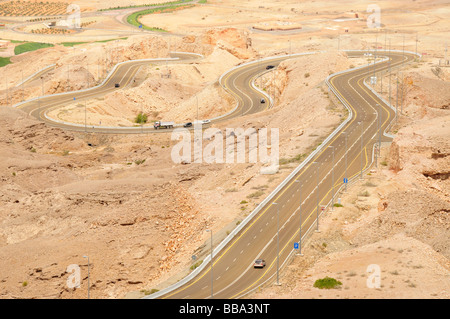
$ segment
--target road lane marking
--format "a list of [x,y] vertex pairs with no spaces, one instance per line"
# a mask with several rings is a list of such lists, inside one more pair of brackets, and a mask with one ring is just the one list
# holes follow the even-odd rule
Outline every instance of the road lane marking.
[[[234,240],[228,248],[218,257],[214,263],[215,265],[244,235],[267,211],[270,206],[270,204],[251,224],[246,227],[240,236]],[[341,93],[340,95],[347,103],[354,113],[354,118],[343,128],[341,132],[334,137],[330,142],[330,146],[344,131],[357,119],[358,113],[348,101]],[[191,284],[177,290],[176,290],[171,294],[166,297],[166,298],[191,286],[199,280],[209,272],[207,271]],[[290,188],[295,181],[294,179],[276,198],[275,201],[279,199],[283,195],[286,190]],[[305,171],[307,171],[312,164],[312,160],[303,170],[299,175],[297,179],[301,177]],[[340,93],[336,88],[332,81],[342,75],[338,75],[330,79],[330,84]],[[357,74],[348,80],[347,79],[348,84],[350,80],[356,77],[365,75],[365,73]],[[323,149],[320,153],[316,154],[315,159],[319,158],[324,151]],[[360,157],[356,156],[352,163]],[[370,142],[370,141],[366,143],[366,147]],[[350,85],[355,91],[355,89]],[[349,153],[347,151],[345,154]],[[323,166],[323,163],[320,165]],[[272,215],[272,219],[274,218]]]

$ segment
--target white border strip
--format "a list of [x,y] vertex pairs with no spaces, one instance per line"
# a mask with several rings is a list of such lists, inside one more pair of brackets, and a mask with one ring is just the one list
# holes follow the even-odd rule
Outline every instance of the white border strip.
[[44,72],[46,70],[56,66],[56,64],[51,64],[34,73],[18,84],[14,87],[17,88],[21,86],[21,85],[26,83],[27,82],[32,78],[38,74]]

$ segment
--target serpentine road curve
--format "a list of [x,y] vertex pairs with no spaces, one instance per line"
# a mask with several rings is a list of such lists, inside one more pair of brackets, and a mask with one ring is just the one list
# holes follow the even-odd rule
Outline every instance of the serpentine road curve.
[[[203,263],[186,277],[175,284],[145,298],[182,298],[195,299],[210,298],[213,291],[214,298],[240,298],[269,282],[277,280],[277,269],[282,269],[294,254],[294,243],[304,239],[312,230],[320,228],[321,206],[330,207],[339,189],[343,187],[343,179],[347,178],[351,182],[363,176],[363,172],[370,168],[374,154],[374,145],[379,142],[390,142],[393,138],[387,133],[396,115],[395,109],[364,83],[375,72],[386,71],[412,61],[420,56],[411,52],[379,51],[378,55],[384,58],[382,61],[331,75],[326,82],[331,91],[349,111],[349,117],[306,159],[243,221],[212,251],[213,271],[211,271],[211,255],[204,259]],[[143,60],[120,63],[103,83],[92,89],[49,96],[24,102],[16,106],[50,125],[69,130],[105,133],[133,133],[166,132],[171,130],[155,130],[151,127],[88,127],[55,121],[45,116],[47,111],[73,101],[74,97],[78,100],[100,96],[117,89],[113,84],[120,83],[122,88],[127,85],[141,65],[151,62],[165,63],[165,60]],[[258,90],[253,86],[254,79],[265,70],[268,64],[276,66],[281,62],[299,55],[275,57],[243,64],[229,71],[221,77],[219,83],[237,99],[235,110],[216,119],[211,119],[212,123],[243,115],[259,112],[271,106],[271,103],[260,104],[261,97],[271,101],[265,93]],[[201,57],[187,53],[173,53],[171,62],[190,63]],[[259,258],[265,259],[267,265],[262,269],[253,269],[253,262]],[[366,52],[356,51],[346,51],[350,57],[361,57]]]

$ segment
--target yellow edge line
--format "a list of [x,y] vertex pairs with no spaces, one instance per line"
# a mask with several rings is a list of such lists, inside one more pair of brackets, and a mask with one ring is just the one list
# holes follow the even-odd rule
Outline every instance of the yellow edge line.
[[[270,204],[249,226],[245,228],[241,235],[222,253],[220,257],[216,258],[213,264],[213,266],[231,249],[248,230],[266,213],[270,206]],[[177,290],[170,294],[162,298],[165,299],[188,288],[197,282],[206,275],[209,271],[208,269],[204,274],[200,276],[194,281],[191,284],[187,285],[181,289]],[[275,199],[275,201],[279,199],[295,182],[294,179],[285,189],[285,190],[278,195]],[[343,97],[353,110],[355,115],[353,119],[345,126],[347,127],[353,122],[354,122],[357,116],[357,112],[356,111],[347,100]],[[312,162],[307,165],[298,177],[302,176],[305,171],[312,165]],[[324,148],[320,153],[315,156],[316,160],[324,151],[325,153],[326,148]],[[330,143],[337,139],[342,133],[338,133],[333,139]],[[332,83],[335,78],[331,79],[331,84],[335,87],[333,83]]]
[[[276,259],[275,259],[261,276],[261,277],[256,280],[252,285],[246,288],[240,292],[229,298],[232,299],[248,290],[252,287],[263,278],[272,267],[276,261]],[[295,236],[297,236],[298,232],[297,232],[293,234],[293,235],[279,253],[282,254],[287,247],[293,240]],[[302,226],[308,221],[316,210],[318,208],[314,208],[305,220],[303,221]],[[322,203],[323,199],[327,197],[332,190],[331,188],[319,201],[319,205]],[[364,147],[366,158],[366,163],[363,169],[367,167],[368,163],[367,158],[367,143],[365,149]],[[350,164],[350,167],[359,157],[358,155]],[[358,172],[350,177],[350,179],[360,174]],[[339,186],[344,183],[340,182],[336,185],[335,183],[335,186]],[[344,175],[346,173],[342,173],[339,177]]]
[[[240,292],[229,298],[232,299],[253,287],[256,283],[262,279],[272,267],[276,260],[276,258],[262,275],[261,277],[256,280],[253,284]],[[367,145],[371,142],[370,141],[365,145],[364,150],[366,162],[365,167],[364,165],[363,170],[367,168],[368,164]],[[283,248],[280,253],[280,254],[285,250],[289,243],[291,243],[294,237],[297,236],[297,231],[289,240]],[[310,213],[310,214],[303,222],[302,226],[307,222],[317,208]],[[319,203],[320,204],[328,195],[332,190],[331,188],[322,198]],[[367,93],[369,92],[365,89],[361,86],[360,82],[366,78],[363,78],[358,81],[358,85]],[[351,166],[359,156],[356,156],[349,166]],[[388,112],[388,117],[383,124],[384,125],[390,117],[390,113]],[[360,173],[357,173],[350,177],[350,179],[358,175]],[[370,94],[368,94],[373,101],[377,102]],[[330,81],[334,88],[337,88],[333,84],[333,79]],[[336,186],[340,186],[343,182],[339,182]],[[342,96],[345,100],[348,104],[348,101]],[[340,177],[344,175],[344,173],[339,176]],[[355,112],[355,119],[356,117],[356,110]],[[382,106],[385,111],[386,109]],[[350,107],[352,105],[349,103]],[[361,152],[358,153],[361,154]],[[381,131],[381,126],[380,129]]]

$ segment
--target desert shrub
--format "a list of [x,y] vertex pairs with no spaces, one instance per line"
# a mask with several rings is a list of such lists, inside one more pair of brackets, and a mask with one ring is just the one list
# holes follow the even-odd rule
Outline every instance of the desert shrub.
[[147,114],[143,113],[139,113],[136,117],[135,119],[135,123],[142,124],[147,123],[148,119],[148,118]]
[[321,289],[333,289],[337,288],[343,284],[339,281],[333,278],[327,276],[326,278],[316,280],[314,284],[314,287]]
[[247,198],[257,198],[263,195],[264,193],[263,191],[259,190],[255,192],[250,194],[250,195],[247,196]]
[[364,192],[360,192],[358,195],[358,196],[369,197],[370,195],[370,194],[366,189]]

